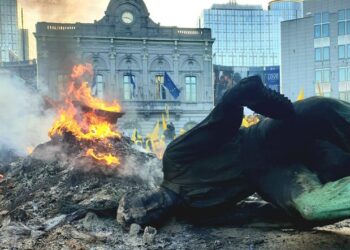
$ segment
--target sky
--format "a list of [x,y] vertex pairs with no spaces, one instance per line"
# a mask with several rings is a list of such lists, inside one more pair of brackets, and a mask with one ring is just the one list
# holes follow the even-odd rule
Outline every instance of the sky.
[[[102,18],[110,0],[90,0],[86,1],[76,0],[18,0],[19,4],[24,10],[24,18],[25,24],[24,26],[30,30],[30,44],[31,58],[35,57],[35,40],[32,34],[35,30],[35,25],[38,21],[57,22],[69,22],[73,23],[78,22],[91,22]],[[209,8],[216,3],[228,3],[230,0],[144,0],[150,14],[151,19],[155,22],[159,23],[163,26],[174,26],[190,28],[198,27],[198,21],[202,11]],[[236,0],[240,4],[261,5],[266,9],[269,0]]]

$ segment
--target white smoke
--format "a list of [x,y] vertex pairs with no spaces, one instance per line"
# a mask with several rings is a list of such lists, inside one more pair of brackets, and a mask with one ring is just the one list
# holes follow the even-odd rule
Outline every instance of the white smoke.
[[48,131],[53,122],[54,114],[43,110],[43,101],[40,95],[26,86],[23,80],[6,71],[0,71],[0,147],[10,149],[20,156],[26,155],[29,147],[33,148],[39,144],[49,140],[48,135]]
[[156,187],[160,185],[163,179],[163,177],[162,164],[160,160],[156,158],[151,158],[143,162],[142,163],[135,159],[135,157],[129,156],[126,160],[125,165],[119,168],[119,173],[125,176],[137,176],[147,183],[152,188]]

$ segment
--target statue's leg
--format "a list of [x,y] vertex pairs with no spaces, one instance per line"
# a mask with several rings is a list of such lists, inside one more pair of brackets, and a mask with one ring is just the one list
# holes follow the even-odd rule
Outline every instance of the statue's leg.
[[241,125],[243,117],[243,107],[232,104],[221,100],[206,118],[189,131],[177,138],[169,144],[164,154],[164,158],[172,161],[176,161],[180,165],[182,160],[186,162],[195,160],[199,157],[206,153],[211,152],[220,146],[232,140],[237,133]]
[[350,218],[350,176],[340,180],[323,185],[319,179],[316,173],[312,172],[302,165],[291,165],[289,166],[272,168],[260,177],[258,182],[259,189],[258,193],[267,201],[285,210],[295,222],[303,224],[325,224],[341,220],[346,218]]

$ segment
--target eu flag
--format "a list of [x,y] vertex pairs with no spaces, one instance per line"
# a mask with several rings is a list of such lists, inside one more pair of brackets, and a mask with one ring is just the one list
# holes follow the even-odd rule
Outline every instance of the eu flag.
[[164,72],[164,84],[162,85],[168,89],[170,93],[175,99],[179,97],[180,91],[174,83],[170,77],[167,73],[168,72]]

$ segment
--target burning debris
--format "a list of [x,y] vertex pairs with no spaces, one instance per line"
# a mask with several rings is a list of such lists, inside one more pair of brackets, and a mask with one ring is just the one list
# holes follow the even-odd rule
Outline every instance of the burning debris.
[[[125,192],[142,193],[160,184],[162,180],[161,162],[154,155],[142,152],[137,149],[131,139],[125,137],[118,131],[116,123],[123,113],[121,107],[116,103],[104,103],[92,96],[86,79],[92,72],[90,65],[79,65],[74,68],[71,81],[62,106],[58,106],[59,114],[49,133],[52,140],[29,150],[30,155],[25,158],[14,157],[10,159],[0,157],[0,245],[2,249],[155,249],[215,249],[219,248],[230,249],[251,249],[258,247],[262,249],[283,248],[287,242],[293,242],[292,248],[319,248],[321,243],[323,248],[332,248],[336,243],[339,249],[345,249],[350,246],[343,236],[318,233],[297,233],[293,231],[281,231],[263,226],[263,229],[255,228],[226,228],[194,227],[180,221],[174,221],[158,231],[150,226],[143,229],[138,225],[132,225],[129,233],[124,232],[115,219],[119,200]],[[327,229],[332,230],[347,229],[350,223],[346,221]],[[205,216],[210,220],[210,215],[204,211]]]
[[92,96],[89,85],[86,79],[92,76],[92,65],[77,65],[73,69],[64,102],[57,106],[58,116],[49,132],[51,140],[34,148],[27,148],[29,156],[8,162],[0,162],[0,226],[0,246],[7,248],[46,248],[43,239],[49,234],[64,227],[71,227],[75,223],[79,224],[83,217],[86,224],[88,213],[93,213],[103,217],[113,225],[103,236],[86,236],[75,229],[74,233],[86,238],[95,239],[105,238],[116,231],[123,233],[114,220],[119,200],[124,193],[132,191],[137,192],[149,189],[159,184],[162,179],[161,166],[160,162],[155,156],[138,151],[133,145],[130,139],[122,136],[117,127],[117,121],[123,114],[120,106],[117,102],[110,103],[104,102]]
[[107,103],[99,99],[92,96],[90,87],[88,83],[85,79],[93,75],[92,65],[88,64],[86,65],[78,65],[74,66],[64,103],[64,107],[59,109],[59,117],[55,122],[49,133],[51,138],[60,137],[64,137],[68,134],[74,137],[77,141],[89,145],[84,155],[110,166],[116,166],[120,164],[120,160],[117,156],[110,153],[113,141],[121,139],[121,136],[116,127],[116,122],[123,114],[121,111],[121,107],[117,102]]

